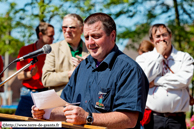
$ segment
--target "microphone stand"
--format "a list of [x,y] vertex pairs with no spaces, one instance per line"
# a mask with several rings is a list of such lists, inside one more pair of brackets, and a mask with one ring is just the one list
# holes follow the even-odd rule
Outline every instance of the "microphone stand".
[[18,74],[22,71],[26,69],[31,65],[32,65],[38,61],[37,57],[34,57],[32,61],[26,65],[16,72],[6,79],[0,83],[0,88],[2,86],[7,82]]

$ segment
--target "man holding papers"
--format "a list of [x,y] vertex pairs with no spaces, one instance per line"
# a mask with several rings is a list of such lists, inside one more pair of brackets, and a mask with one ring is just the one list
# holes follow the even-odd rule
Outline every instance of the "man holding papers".
[[[73,103],[80,102],[79,106],[68,104],[64,107],[60,107],[53,109],[51,114],[50,119],[63,121],[66,120],[66,122],[76,124],[90,124],[100,126],[104,126],[110,128],[140,128],[140,121],[142,118],[144,111],[149,85],[148,81],[144,73],[140,67],[136,62],[126,55],[120,51],[115,43],[116,37],[116,26],[114,21],[109,15],[102,13],[95,13],[86,18],[84,22],[84,34],[86,46],[91,55],[90,55],[78,65],[71,77],[69,82],[64,89],[61,95],[62,99],[69,103]],[[41,119],[43,118],[44,111],[37,108],[38,107],[32,106],[32,113],[34,118]]]

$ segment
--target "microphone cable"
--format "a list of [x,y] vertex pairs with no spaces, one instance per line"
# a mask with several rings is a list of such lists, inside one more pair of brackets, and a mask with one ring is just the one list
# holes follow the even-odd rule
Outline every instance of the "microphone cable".
[[1,76],[2,74],[11,64],[15,62],[15,60],[13,60],[9,65],[8,63],[8,67],[7,65],[0,74]]

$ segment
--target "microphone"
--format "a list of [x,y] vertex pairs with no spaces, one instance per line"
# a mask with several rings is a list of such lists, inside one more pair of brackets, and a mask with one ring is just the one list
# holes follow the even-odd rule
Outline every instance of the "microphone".
[[22,61],[29,58],[37,57],[39,55],[43,54],[47,54],[51,52],[52,50],[51,46],[47,44],[45,45],[41,48],[37,50],[27,54],[21,57],[14,60],[14,62]]

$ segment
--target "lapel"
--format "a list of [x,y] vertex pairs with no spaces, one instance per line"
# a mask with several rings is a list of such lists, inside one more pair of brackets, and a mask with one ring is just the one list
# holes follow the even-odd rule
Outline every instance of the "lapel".
[[[59,47],[60,53],[62,56],[60,57],[65,58],[63,57],[68,58],[69,63],[73,66],[73,64],[71,60],[72,54],[71,56],[71,51],[69,47],[67,42],[64,40],[60,42]],[[84,42],[83,41],[83,45],[82,56],[84,56],[88,54],[88,51]]]
[[82,41],[83,47],[82,53],[82,57],[90,53],[88,51],[87,49],[84,41]]
[[61,41],[59,45],[60,53],[62,56],[60,57],[64,58],[68,58],[69,63],[72,65],[73,65],[72,60],[71,62],[71,57],[72,57],[70,49],[67,42],[64,40],[62,41]]

